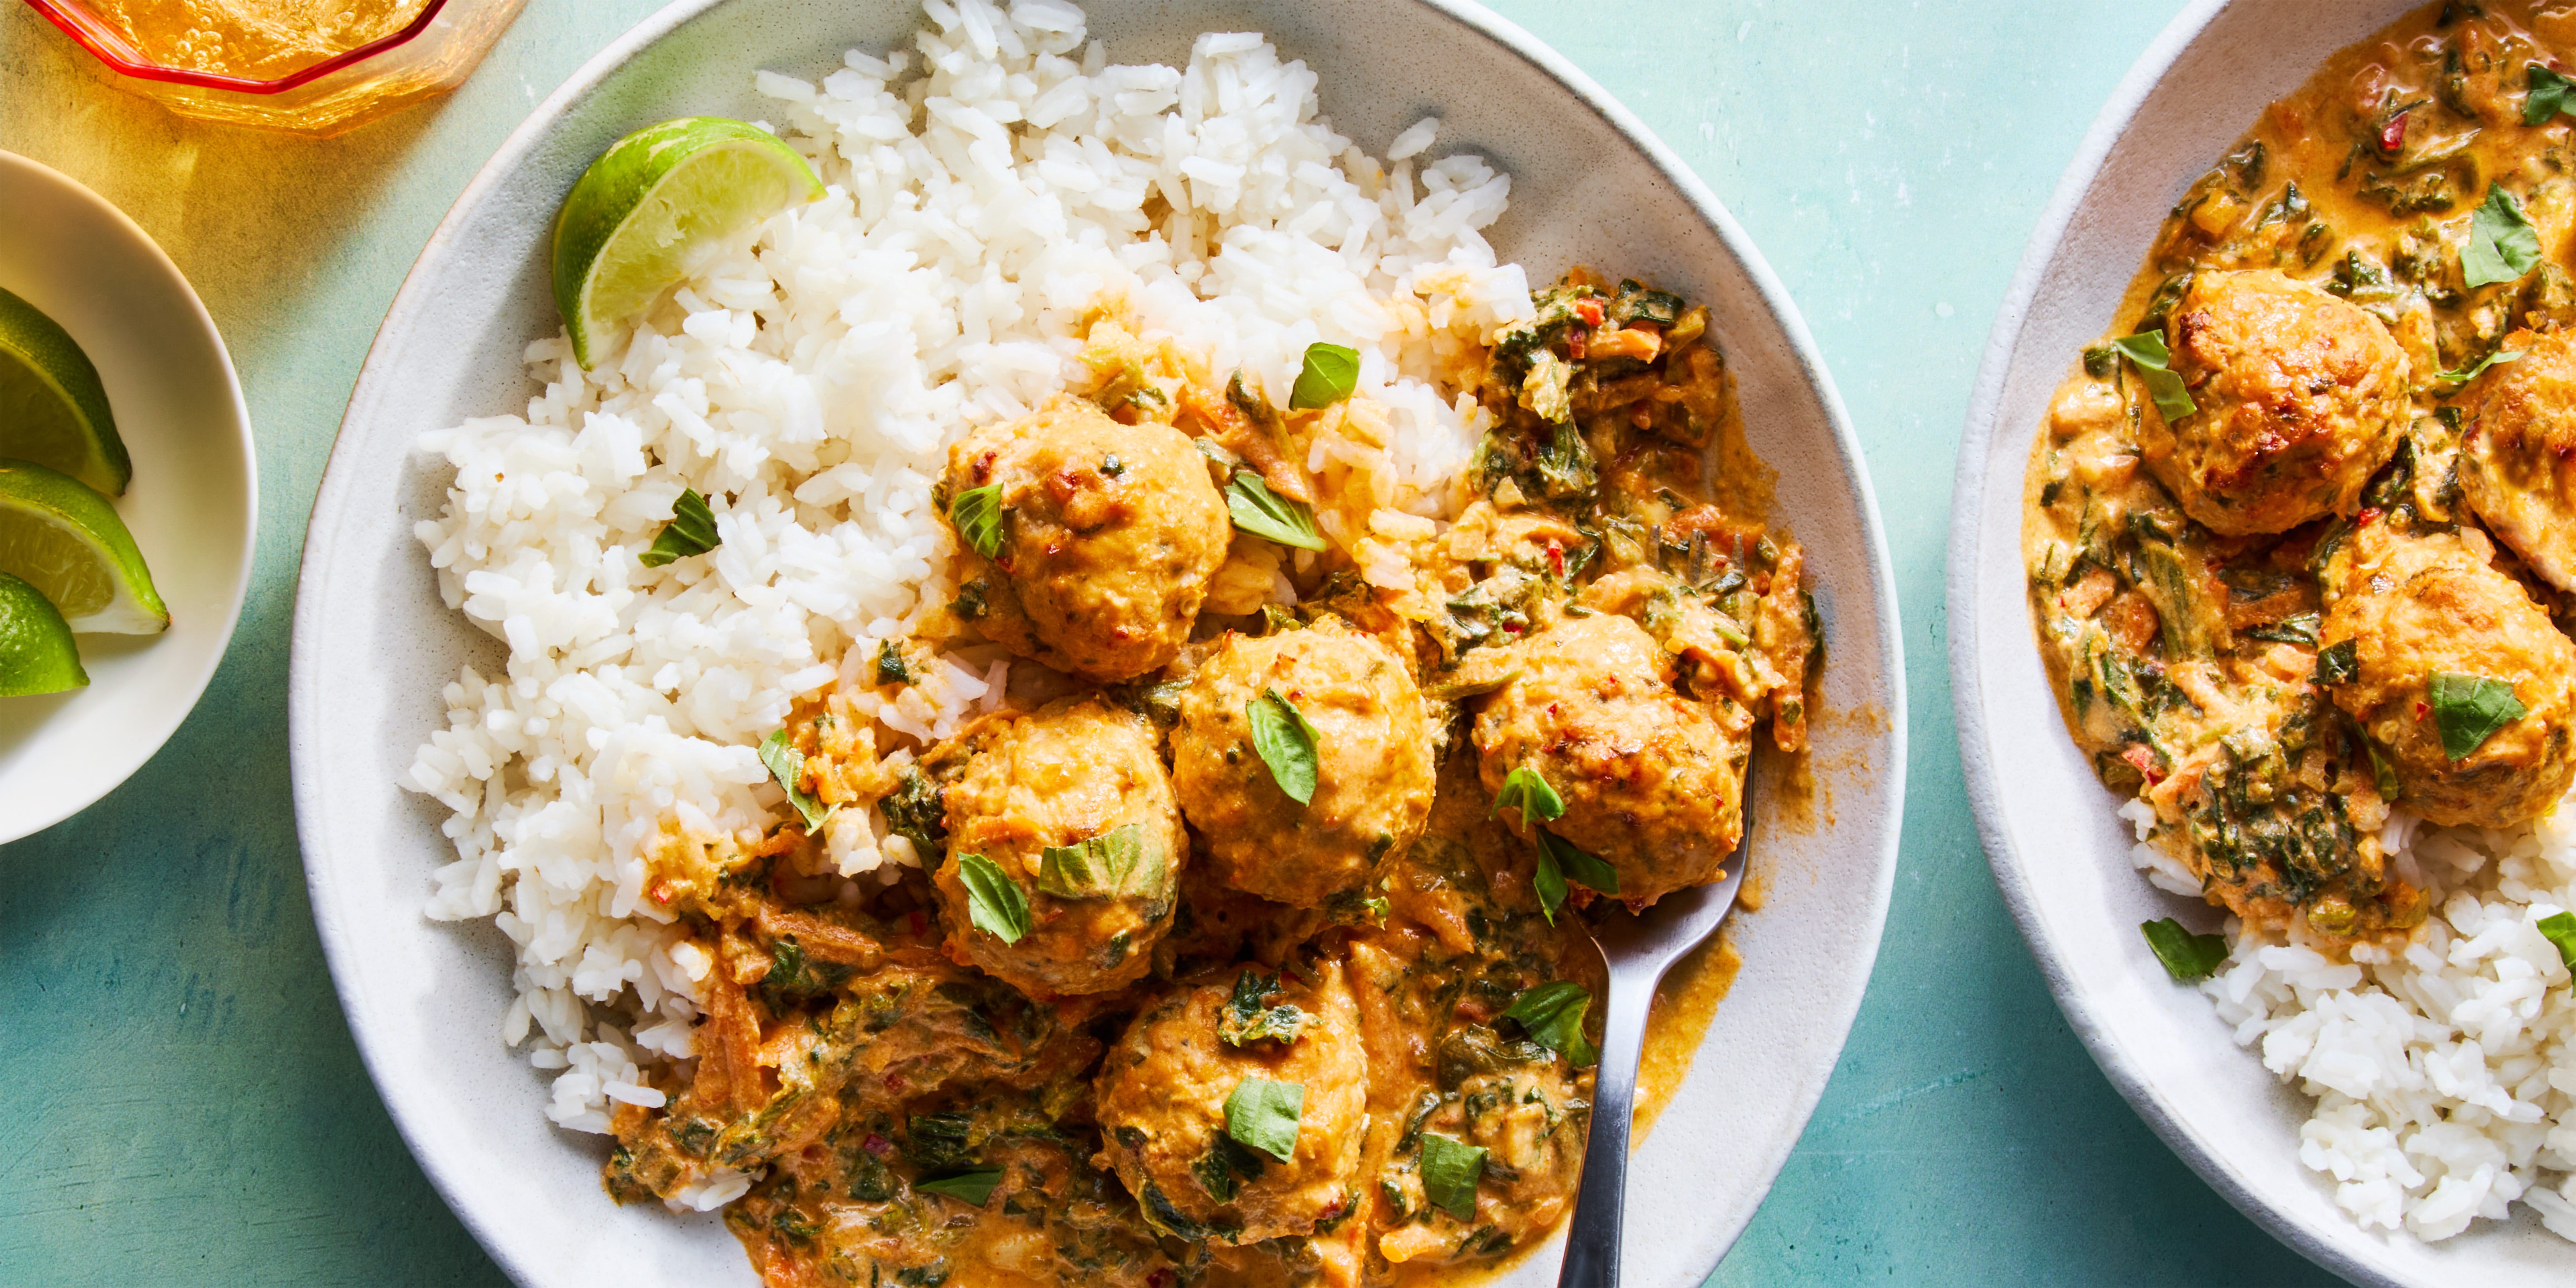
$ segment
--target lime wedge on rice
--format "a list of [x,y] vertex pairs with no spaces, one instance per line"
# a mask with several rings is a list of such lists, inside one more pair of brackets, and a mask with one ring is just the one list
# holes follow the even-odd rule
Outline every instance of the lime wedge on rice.
[[591,164],[566,198],[555,222],[552,260],[554,293],[580,364],[588,370],[621,330],[668,288],[684,279],[709,248],[757,225],[784,208],[820,198],[824,187],[803,158],[774,136],[745,122],[715,117],[687,117],[648,126],[621,139]]
[[106,394],[93,365],[70,335],[49,317],[15,294],[0,289],[0,457],[34,461],[73,476],[99,491],[114,495],[123,493],[132,473],[128,454],[116,431]]
[[54,605],[26,581],[0,572],[0,697],[39,695],[84,687],[90,682],[80,662],[71,627]]
[[25,461],[0,460],[0,571],[25,580],[54,605],[75,632],[153,634],[166,629],[170,618],[130,533],[105,497],[67,474]]

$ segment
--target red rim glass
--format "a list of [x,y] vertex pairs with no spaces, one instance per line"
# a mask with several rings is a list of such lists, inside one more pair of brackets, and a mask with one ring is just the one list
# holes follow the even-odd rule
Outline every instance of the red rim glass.
[[34,9],[104,63],[125,75],[142,79],[258,95],[276,94],[299,87],[410,41],[424,32],[438,15],[448,0],[429,0],[418,15],[401,30],[274,80],[256,80],[177,69],[139,60],[127,41],[76,4],[58,0],[27,0]]

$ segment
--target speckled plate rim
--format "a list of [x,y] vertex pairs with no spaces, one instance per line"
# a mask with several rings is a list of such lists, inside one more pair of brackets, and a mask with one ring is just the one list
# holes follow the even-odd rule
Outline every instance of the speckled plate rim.
[[[2045,208],[1998,311],[1974,386],[1956,472],[1946,585],[1954,714],[1971,807],[2000,892],[2065,1016],[2110,1081],[2162,1139],[2227,1201],[2286,1244],[2331,1271],[2361,1284],[2423,1288],[2564,1283],[2576,1270],[2576,1250],[2542,1231],[2526,1212],[2437,1245],[2366,1231],[2333,1205],[2325,1184],[2293,1159],[2309,1098],[2282,1086],[2261,1068],[2256,1052],[2237,1046],[2205,997],[2167,981],[2132,926],[2121,940],[2136,962],[2135,978],[2107,991],[2067,922],[2063,894],[2043,880],[2040,865],[2054,857],[2027,843],[2042,824],[2012,800],[2005,767],[2024,780],[2033,773],[2030,735],[2047,738],[2043,759],[2077,756],[2042,682],[2045,728],[2025,716],[2006,728],[1996,720],[2006,702],[2032,703],[2029,680],[2039,667],[2016,542],[2007,568],[1993,549],[2007,512],[2016,531],[2022,506],[2022,468],[2038,426],[2037,414],[2003,420],[2033,314],[2068,307],[2046,289],[2123,145],[2188,58],[2244,55],[2222,26],[2253,12],[2291,24],[2290,6],[2266,0],[2192,0],[2145,50],[2096,118]],[[2076,863],[2099,866],[2110,898],[2214,929],[2218,916],[2198,901],[2153,894],[2130,864],[2109,794],[2080,769],[2065,785],[2099,803],[2100,818],[2064,852]],[[2229,133],[2171,174],[2143,234],[2131,226],[2112,239],[2085,232],[2096,252],[2105,240],[2120,248],[2115,277],[2125,284],[2171,200],[2237,135]],[[2269,53],[2285,67],[2231,127],[2241,134],[2263,103],[2297,89],[2327,54]],[[2228,1121],[2200,1085],[2215,1066],[2219,1077],[2260,1102],[2249,1121]],[[2324,49],[2338,50],[2417,6],[2409,0],[2375,0],[2346,11],[2376,15]],[[2242,1134],[2253,1125],[2289,1167],[2247,1167]],[[2097,331],[2117,306],[2117,292],[2094,289],[2077,306]],[[2072,347],[2036,360],[2047,373],[2071,370]]]
[[[1637,119],[1584,73],[1516,26],[1468,0],[1414,0],[1415,4],[1492,43],[1561,85],[1623,135],[1709,228],[1762,303],[1793,355],[1806,394],[1829,428],[1831,454],[1861,516],[1867,583],[1835,591],[1876,616],[1875,647],[1842,663],[1867,674],[1878,724],[1866,740],[1877,755],[1862,772],[1883,786],[1866,827],[1838,837],[1865,867],[1866,883],[1846,888],[1841,907],[1855,921],[1833,977],[1823,980],[1809,1036],[1824,1039],[1824,1057],[1800,1062],[1785,1113],[1771,1126],[1755,1166],[1741,1172],[1755,1198],[1714,1211],[1689,1193],[1662,1186],[1649,1202],[1683,1218],[1679,1225],[1631,1220],[1631,1230],[1659,1245],[1651,1253],[1631,1242],[1632,1274],[1662,1284],[1651,1263],[1673,1260],[1675,1288],[1704,1281],[1750,1219],[1823,1094],[1874,967],[1898,859],[1906,770],[1907,711],[1898,603],[1878,505],[1857,436],[1799,311],[1749,237],[1692,171]],[[544,1282],[513,1240],[496,1228],[496,1213],[473,1196],[478,1177],[431,1142],[443,1127],[419,1111],[372,1024],[373,1006],[354,966],[366,949],[340,914],[327,796],[315,767],[319,729],[334,713],[311,663],[330,629],[322,606],[332,598],[322,557],[347,518],[355,462],[344,423],[314,506],[293,632],[289,713],[298,827],[318,930],[361,1056],[403,1138],[438,1193],[505,1272],[522,1285]],[[351,397],[351,417],[360,414],[400,325],[430,290],[468,216],[571,108],[638,53],[728,0],[679,0],[626,32],[577,70],[508,137],[443,218],[396,297]],[[1551,1283],[1559,1234],[1505,1272],[1498,1285]],[[1698,1098],[1703,1060],[1680,1096]]]

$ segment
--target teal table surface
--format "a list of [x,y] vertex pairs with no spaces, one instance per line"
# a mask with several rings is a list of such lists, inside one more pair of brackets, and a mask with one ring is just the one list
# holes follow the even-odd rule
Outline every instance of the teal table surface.
[[[207,302],[237,361],[260,443],[262,529],[251,596],[221,673],[177,737],[122,789],[70,821],[0,851],[0,1281],[36,1284],[487,1284],[501,1279],[411,1162],[355,1055],[311,925],[290,809],[284,702],[288,634],[304,523],[360,361],[406,269],[471,175],[540,98],[660,0],[535,0],[460,93],[330,142],[192,126],[108,86],[83,54],[26,8],[0,0],[0,146],[61,169],[117,203],[165,246]],[[2236,1214],[2165,1148],[2108,1085],[2065,1025],[1997,896],[1964,800],[1950,712],[1942,581],[1952,462],[1977,359],[2030,227],[2104,97],[2177,7],[2175,0],[1496,0],[1495,6],[1597,77],[1691,163],[1758,241],[1819,340],[1870,459],[1903,602],[1913,751],[1901,871],[1869,997],[1813,1122],[1714,1284],[2275,1284],[2335,1282]]]

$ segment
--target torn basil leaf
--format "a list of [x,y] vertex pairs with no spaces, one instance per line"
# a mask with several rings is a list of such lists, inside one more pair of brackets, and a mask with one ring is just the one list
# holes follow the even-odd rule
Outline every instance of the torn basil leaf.
[[1487,1158],[1487,1148],[1469,1145],[1437,1132],[1422,1132],[1420,1142],[1420,1173],[1426,1200],[1461,1222],[1473,1219],[1477,1189]]
[[816,834],[838,807],[825,807],[803,788],[801,782],[805,756],[789,742],[787,731],[783,728],[772,733],[759,745],[758,754],[761,761],[784,791],[803,823],[808,834]]
[[960,538],[985,559],[997,558],[1000,549],[1003,508],[1001,500],[1002,487],[997,483],[958,493],[950,503],[949,516]]
[[2562,910],[2537,922],[2537,928],[2559,951],[2563,963],[2572,971],[2576,971],[2576,915]]
[[[1539,900],[1543,914],[1550,925],[1554,925],[1554,917],[1569,893],[1564,874],[1550,848],[1543,843],[1536,846],[1536,858],[1533,876],[1533,889]],[[1548,835],[1542,831],[1539,835]]]
[[2499,349],[2473,365],[2459,370],[2437,373],[2435,379],[2444,383],[2463,385],[2479,376],[2491,367],[2513,362],[2525,356],[2522,352]]
[[1318,731],[1287,698],[1271,687],[1247,705],[1246,714],[1254,747],[1281,791],[1302,806],[1311,804],[1319,780]]
[[1292,389],[1289,407],[1295,410],[1310,410],[1326,407],[1350,397],[1356,386],[1360,362],[1359,354],[1354,348],[1318,342],[1309,346],[1305,352],[1301,372]]
[[2518,700],[2510,683],[2485,677],[2437,672],[2430,677],[2430,704],[2446,755],[2454,762],[2467,758],[2496,732],[2528,714],[2526,706]]
[[2109,341],[2108,347],[2126,359],[2137,371],[2161,414],[2170,422],[2195,413],[2198,409],[2181,377],[2170,369],[2171,355],[2162,334],[2156,331],[2142,331]]
[[1327,549],[1308,504],[1275,494],[1260,475],[1247,469],[1234,473],[1226,489],[1227,506],[1235,526],[1246,533],[1287,546],[1316,551]]
[[1140,824],[1130,823],[1066,846],[1044,848],[1036,887],[1044,893],[1064,899],[1159,898],[1168,892],[1168,865],[1160,847],[1148,843]]
[[705,553],[721,545],[721,538],[715,527],[711,511],[704,496],[689,488],[674,503],[673,516],[657,536],[651,547],[638,557],[639,564],[647,568],[663,567],[681,558]]
[[1619,884],[1616,870],[1604,860],[1581,850],[1562,837],[1542,829],[1537,835],[1541,849],[1551,857],[1565,877],[1605,894],[1619,894]]
[[982,854],[967,854],[959,857],[959,879],[968,892],[970,921],[974,927],[995,935],[1007,944],[1015,944],[1030,931],[1032,923],[1025,895],[1000,866]]
[[1249,969],[1241,972],[1228,1001],[1219,1009],[1218,1034],[1223,1043],[1239,1047],[1267,1038],[1288,1045],[1297,1041],[1310,1017],[1295,1005],[1268,1006],[1267,999],[1281,991],[1278,975],[1263,976]]
[[2492,185],[2485,201],[2472,215],[2469,242],[2461,249],[2460,260],[2466,285],[2472,288],[2518,279],[2533,268],[2540,260],[2540,245],[2537,232],[2514,197],[2499,185]]
[[1278,1082],[1256,1077],[1246,1077],[1236,1088],[1225,1105],[1226,1135],[1243,1146],[1262,1151],[1284,1163],[1293,1161],[1304,1097],[1303,1084]]
[[919,1191],[952,1197],[978,1207],[983,1206],[999,1183],[1002,1173],[1000,1167],[983,1167],[915,1181],[914,1188]]
[[1566,811],[1561,797],[1536,769],[1522,765],[1510,771],[1494,799],[1488,818],[1495,817],[1503,808],[1521,811],[1523,825],[1531,826],[1556,819]]
[[2206,978],[2225,962],[2229,951],[2221,935],[2194,935],[2170,917],[2141,924],[2141,928],[2150,947],[2174,980],[2188,982]]
[[1599,1050],[1584,1034],[1584,1021],[1591,1000],[1587,990],[1569,981],[1554,981],[1521,991],[1502,1016],[1519,1024],[1531,1040],[1561,1055],[1576,1069],[1597,1064]]
[[2544,124],[2569,107],[2576,99],[2571,99],[2571,92],[2576,92],[2576,84],[2543,64],[2529,63],[2526,68],[2528,87],[2522,117],[2526,126],[2536,127]]

